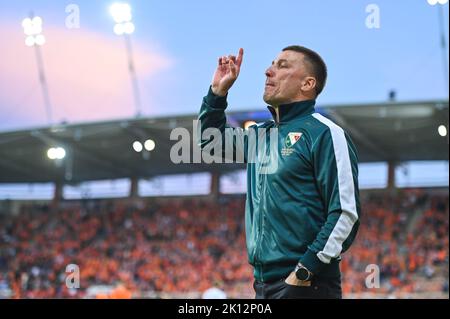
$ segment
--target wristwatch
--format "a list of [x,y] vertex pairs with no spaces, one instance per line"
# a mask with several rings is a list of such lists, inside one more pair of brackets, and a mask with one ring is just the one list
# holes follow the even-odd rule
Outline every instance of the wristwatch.
[[303,281],[308,281],[312,278],[313,274],[305,267],[300,263],[298,263],[295,269],[295,273],[298,280]]

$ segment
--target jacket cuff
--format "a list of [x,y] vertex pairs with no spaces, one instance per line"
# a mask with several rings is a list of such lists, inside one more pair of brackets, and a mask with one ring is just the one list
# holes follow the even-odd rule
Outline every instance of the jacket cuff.
[[208,93],[205,97],[205,100],[208,105],[213,108],[217,108],[224,109],[227,107],[227,98],[228,94],[223,97],[217,95],[213,93],[212,88],[210,85]]
[[312,250],[308,249],[307,249],[306,253],[301,257],[300,262],[306,268],[315,275],[319,274],[326,265],[326,264],[322,262]]

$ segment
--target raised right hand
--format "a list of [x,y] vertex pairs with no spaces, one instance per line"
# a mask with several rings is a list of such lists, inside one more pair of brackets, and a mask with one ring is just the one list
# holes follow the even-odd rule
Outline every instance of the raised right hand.
[[212,89],[213,93],[219,96],[225,96],[234,83],[238,77],[240,72],[240,68],[242,63],[244,50],[240,47],[239,52],[237,59],[235,55],[224,56],[220,57],[219,60],[218,66],[214,74],[212,82]]

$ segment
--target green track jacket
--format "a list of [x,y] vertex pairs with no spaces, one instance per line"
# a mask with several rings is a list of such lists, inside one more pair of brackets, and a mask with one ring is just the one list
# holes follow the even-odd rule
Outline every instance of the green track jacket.
[[[317,277],[330,278],[340,278],[339,262],[342,254],[348,249],[354,239],[359,226],[360,206],[359,200],[357,154],[355,147],[348,135],[337,125],[315,111],[313,100],[292,103],[280,106],[278,119],[275,110],[269,107],[274,120],[251,126],[247,131],[240,128],[231,128],[227,124],[225,113],[227,105],[226,97],[215,96],[210,87],[208,94],[204,97],[199,116],[199,133],[204,134],[199,137],[199,144],[203,152],[216,152],[213,148],[217,146],[223,150],[232,149],[232,156],[225,152],[219,155],[229,161],[243,158],[247,166],[247,196],[245,214],[246,241],[249,262],[254,268],[254,278],[260,281],[267,282],[287,277],[299,261]],[[261,148],[276,165],[268,170],[268,162],[251,155],[259,154],[255,148]],[[278,129],[276,137],[278,144],[275,148],[270,142],[270,129]],[[210,128],[217,129],[222,133],[220,139],[205,134]],[[257,138],[249,138],[249,132],[254,133]],[[271,144],[276,151],[269,152]]]

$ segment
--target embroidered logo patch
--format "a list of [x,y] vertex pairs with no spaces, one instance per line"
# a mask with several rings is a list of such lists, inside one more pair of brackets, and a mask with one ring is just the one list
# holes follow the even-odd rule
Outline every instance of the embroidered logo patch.
[[301,139],[302,133],[294,132],[292,132],[288,134],[285,141],[285,146],[287,147],[291,147]]
[[292,147],[299,141],[302,136],[302,133],[296,132],[291,132],[290,134],[289,132],[285,139],[285,144],[281,151],[282,156],[288,156],[292,154],[294,150],[293,149]]

